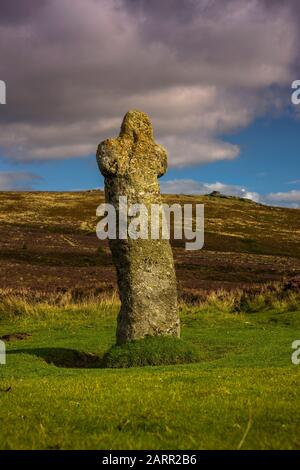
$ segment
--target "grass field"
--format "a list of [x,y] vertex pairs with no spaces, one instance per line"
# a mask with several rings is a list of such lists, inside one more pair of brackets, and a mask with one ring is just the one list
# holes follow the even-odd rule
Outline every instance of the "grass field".
[[[219,196],[164,196],[165,203],[205,203],[205,245],[203,251],[189,252],[177,240],[171,240],[181,305],[182,338],[199,357],[196,363],[111,369],[102,367],[102,358],[114,343],[118,303],[115,296],[116,276],[107,242],[98,240],[95,234],[96,208],[104,200],[102,191],[65,193],[21,192],[0,192],[0,334],[7,346],[7,364],[0,367],[0,449],[295,449],[300,447],[300,406],[299,402],[300,366],[291,364],[292,342],[300,337],[300,210],[270,207],[242,199]],[[109,357],[115,361],[117,350]],[[181,346],[172,355],[181,354]]]
[[1,306],[1,336],[21,332],[30,335],[21,340],[7,341],[7,365],[0,365],[0,449],[254,449],[294,449],[300,447],[300,404],[299,400],[300,366],[291,364],[292,342],[300,337],[300,309],[292,303],[285,303],[263,310],[234,313],[228,303],[224,305],[181,306],[182,337],[199,349],[200,363],[181,365],[120,369],[106,369],[99,367],[99,360],[114,342],[115,323],[118,306],[115,301],[58,306],[40,303],[35,305],[24,302],[12,301]]

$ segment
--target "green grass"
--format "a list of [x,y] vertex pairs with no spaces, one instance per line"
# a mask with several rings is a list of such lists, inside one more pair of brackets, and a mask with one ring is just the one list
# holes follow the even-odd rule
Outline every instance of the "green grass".
[[118,307],[114,302],[102,302],[98,307],[93,304],[50,306],[46,304],[28,305],[20,301],[17,315],[13,315],[13,301],[7,316],[2,305],[1,335],[18,332],[26,332],[32,335],[25,340],[7,342],[7,365],[0,365],[0,449],[193,449],[294,449],[300,446],[299,429],[300,414],[299,393],[299,367],[291,364],[292,342],[300,337],[300,310],[271,309],[257,313],[234,313],[206,306],[202,308],[182,306],[182,339],[197,348],[200,362],[191,364],[133,367],[126,369],[102,369],[99,362],[115,341],[115,320]]
[[198,349],[188,342],[177,338],[164,336],[166,337],[147,337],[143,339],[134,341],[120,345],[113,345],[105,355],[104,354],[102,365],[108,368],[122,368],[148,366],[183,364],[199,362],[200,358],[198,353]]

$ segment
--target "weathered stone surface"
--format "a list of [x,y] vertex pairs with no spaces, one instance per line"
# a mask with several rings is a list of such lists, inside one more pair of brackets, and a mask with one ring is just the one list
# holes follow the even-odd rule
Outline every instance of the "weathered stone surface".
[[[134,240],[130,238],[123,240],[118,239],[109,241],[114,263],[117,270],[118,284],[121,303],[121,307],[118,318],[117,335],[118,344],[128,341],[142,338],[148,335],[169,335],[180,336],[180,327],[177,309],[177,290],[172,251],[168,240],[159,239],[153,240],[149,239],[140,239]],[[114,205],[115,209],[119,211],[119,196],[127,196],[128,204],[143,203],[148,209],[152,203],[161,204],[161,199],[158,178],[166,172],[167,166],[167,154],[163,147],[154,142],[151,123],[147,115],[137,110],[132,110],[125,115],[118,139],[108,139],[98,145],[97,159],[100,170],[105,178],[105,187],[106,201]]]

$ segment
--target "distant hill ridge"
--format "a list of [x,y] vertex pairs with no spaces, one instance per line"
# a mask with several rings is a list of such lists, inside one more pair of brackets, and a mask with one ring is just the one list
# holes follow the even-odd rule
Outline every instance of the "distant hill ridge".
[[[42,290],[68,289],[76,286],[80,289],[116,287],[116,278],[107,241],[98,241],[95,232],[97,222],[96,213],[97,206],[104,201],[104,193],[100,190],[71,192],[0,192],[0,288],[5,287],[16,289],[26,288]],[[205,242],[203,250],[190,252],[184,250],[184,241],[172,240],[178,282],[181,290],[231,288],[249,286],[273,281],[290,279],[300,274],[300,209],[266,206],[246,199],[211,193],[203,196],[163,195],[163,201],[168,204],[177,203],[204,203],[205,221]]]

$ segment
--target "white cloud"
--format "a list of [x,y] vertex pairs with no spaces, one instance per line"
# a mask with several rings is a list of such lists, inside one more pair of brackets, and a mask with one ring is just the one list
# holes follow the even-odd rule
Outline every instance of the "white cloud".
[[300,190],[292,190],[287,192],[283,192],[269,193],[266,197],[266,199],[270,201],[283,202],[291,202],[296,203],[300,202]]
[[37,175],[27,172],[0,172],[0,191],[13,190],[26,190],[32,189],[32,185],[41,178]]
[[167,149],[170,156],[169,161],[170,167],[188,166],[194,164],[212,162],[210,161],[229,160],[233,159],[239,154],[239,150],[238,146],[216,140],[216,139],[204,137],[197,140],[189,140],[175,136],[168,136],[159,140]]
[[191,179],[175,179],[167,181],[162,180],[161,184],[161,189],[162,193],[173,194],[202,195],[211,193],[213,191],[217,191],[224,195],[235,196],[252,200],[252,201],[268,205],[272,205],[295,208],[300,208],[300,190],[293,190],[286,192],[281,192],[265,194],[260,194],[256,192],[250,191],[246,188],[240,185],[232,185],[219,182],[211,183],[201,182]]
[[300,184],[300,179],[294,179],[296,180],[289,181],[286,183],[291,185]]
[[175,194],[200,195],[211,193],[213,191],[217,191],[224,195],[235,196],[250,199],[256,202],[260,202],[260,196],[258,193],[249,191],[241,186],[237,185],[230,185],[219,182],[213,183],[207,183],[201,182],[191,179],[174,179],[176,180],[163,181],[161,184],[161,189],[163,193]]

